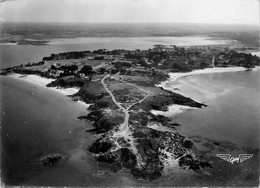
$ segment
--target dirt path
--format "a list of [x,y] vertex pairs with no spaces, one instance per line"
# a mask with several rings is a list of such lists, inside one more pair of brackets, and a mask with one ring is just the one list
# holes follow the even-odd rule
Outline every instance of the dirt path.
[[[101,81],[101,83],[105,89],[109,94],[111,97],[113,101],[119,108],[121,110],[125,113],[125,119],[123,125],[124,126],[119,129],[124,130],[128,128],[129,113],[129,109],[133,106],[144,101],[149,95],[149,93],[144,90],[140,88],[137,88],[140,90],[148,94],[145,97],[139,101],[136,102],[131,105],[126,109],[119,103],[116,100],[113,94],[107,87],[107,86],[104,81],[109,77],[110,77],[110,74],[107,74]],[[130,85],[134,87],[137,87],[132,84],[128,83],[125,82],[125,83]]]
[[109,77],[110,75],[111,74],[107,74],[101,81],[101,83],[105,89],[109,94],[111,97],[113,101],[119,108],[120,109],[124,111],[126,110],[116,101],[116,100],[114,96],[110,90],[108,89],[106,84],[104,83],[105,79]]
[[[106,84],[105,83],[105,79],[106,79],[111,76],[108,73],[101,81],[101,83],[105,89],[109,94],[111,97],[113,101],[119,108],[121,110],[124,112],[125,116],[124,122],[121,124],[118,131],[113,133],[113,137],[115,138],[116,142],[118,138],[123,137],[130,145],[129,149],[136,155],[137,159],[137,165],[140,166],[142,162],[142,159],[140,154],[139,154],[137,149],[134,143],[134,139],[132,135],[132,131],[129,128],[129,110],[130,108],[138,103],[140,103],[146,99],[149,95],[149,93],[144,90],[140,88],[137,89],[141,90],[147,93],[147,94],[144,98],[139,101],[135,103],[134,103],[127,108],[125,109],[121,104],[116,101],[115,97],[112,92],[108,89]],[[118,143],[114,143],[119,147],[120,149],[120,144]],[[137,86],[132,86],[135,87]],[[129,84],[128,82],[127,84]],[[131,83],[130,85],[132,85]]]

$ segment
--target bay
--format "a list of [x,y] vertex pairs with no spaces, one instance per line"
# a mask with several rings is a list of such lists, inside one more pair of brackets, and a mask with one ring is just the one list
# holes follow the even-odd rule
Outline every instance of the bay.
[[36,45],[10,45],[0,44],[0,68],[5,68],[22,64],[25,64],[29,62],[37,62],[41,61],[44,56],[49,56],[53,53],[61,53],[59,52],[94,50],[102,48],[109,49],[107,50],[120,49],[132,50],[137,49],[147,49],[151,48],[156,44],[175,45],[180,46],[203,45],[210,45],[227,44],[233,41],[227,40],[219,40],[213,39],[209,37],[193,36],[194,37],[143,37],[123,38],[97,37],[73,38],[51,39],[48,45],[44,45],[40,46]]
[[[212,139],[232,142],[241,146],[259,148],[259,136],[260,114],[260,100],[259,96],[260,90],[260,86],[259,82],[260,78],[260,70],[255,71],[247,71],[231,72],[207,74],[186,77],[179,80],[180,84],[180,88],[183,94],[187,93],[188,96],[199,100],[205,102],[208,106],[204,108],[196,110],[191,110],[176,116],[175,119],[182,124],[180,130],[183,134],[191,136],[195,135]],[[169,83],[173,85],[174,87],[174,83]]]

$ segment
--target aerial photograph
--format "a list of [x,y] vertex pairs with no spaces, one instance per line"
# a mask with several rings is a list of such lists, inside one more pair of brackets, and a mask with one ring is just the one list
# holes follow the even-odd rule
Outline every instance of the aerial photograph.
[[167,187],[259,187],[260,173],[259,141],[260,129],[260,51],[259,0],[0,0],[0,124],[1,138],[0,187]]

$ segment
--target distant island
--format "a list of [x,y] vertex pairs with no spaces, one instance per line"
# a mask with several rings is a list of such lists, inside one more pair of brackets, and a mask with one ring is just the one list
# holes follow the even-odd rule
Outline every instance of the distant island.
[[81,100],[90,105],[88,109],[90,112],[84,116],[77,117],[83,121],[92,121],[93,129],[87,131],[97,135],[97,139],[89,146],[88,150],[96,160],[105,164],[115,173],[125,168],[135,177],[139,179],[153,180],[162,176],[166,167],[174,163],[184,168],[191,169],[199,173],[205,168],[212,168],[207,158],[196,154],[193,142],[176,131],[176,127],[181,125],[170,118],[160,115],[155,115],[151,110],[167,111],[169,106],[175,104],[195,108],[203,108],[207,105],[160,87],[156,86],[169,78],[169,72],[188,72],[199,69],[219,67],[245,67],[248,71],[260,64],[260,58],[244,52],[246,48],[200,47],[192,47],[186,48],[173,45],[168,46],[157,43],[152,49],[142,50],[130,50],[118,49],[112,50],[100,49],[92,51],[79,51],[54,54],[43,58],[39,63],[29,63],[4,69],[0,71],[2,75],[18,74],[25,75],[31,74],[56,79],[46,86],[63,88],[80,87],[79,91],[70,96],[74,101]]

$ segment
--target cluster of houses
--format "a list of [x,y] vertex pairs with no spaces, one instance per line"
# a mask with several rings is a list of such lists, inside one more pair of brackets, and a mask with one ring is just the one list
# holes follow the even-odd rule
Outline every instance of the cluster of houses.
[[[88,54],[85,58],[91,61],[100,60],[104,61],[106,66],[103,67],[102,74],[109,73],[115,74],[120,71],[128,74],[133,75],[138,72],[138,74],[144,74],[157,68],[162,69],[171,69],[172,64],[169,64],[169,62],[174,63],[186,64],[194,68],[200,68],[220,66],[231,66],[230,63],[230,57],[236,53],[236,50],[227,48],[213,48],[201,46],[199,47],[190,47],[188,48],[178,47],[174,45],[170,45],[156,44],[152,49],[144,50],[137,49],[135,50],[115,50],[109,51],[105,49],[100,49]],[[60,67],[59,63],[54,64],[52,68],[48,70],[50,75],[57,77],[63,74],[77,74],[81,77],[85,77],[87,76],[77,70],[69,70],[69,72],[65,70],[53,67]],[[159,61],[155,62],[152,58],[156,56],[160,56]],[[235,59],[237,61],[242,61],[244,57],[240,56]],[[94,70],[98,74],[103,65]]]

